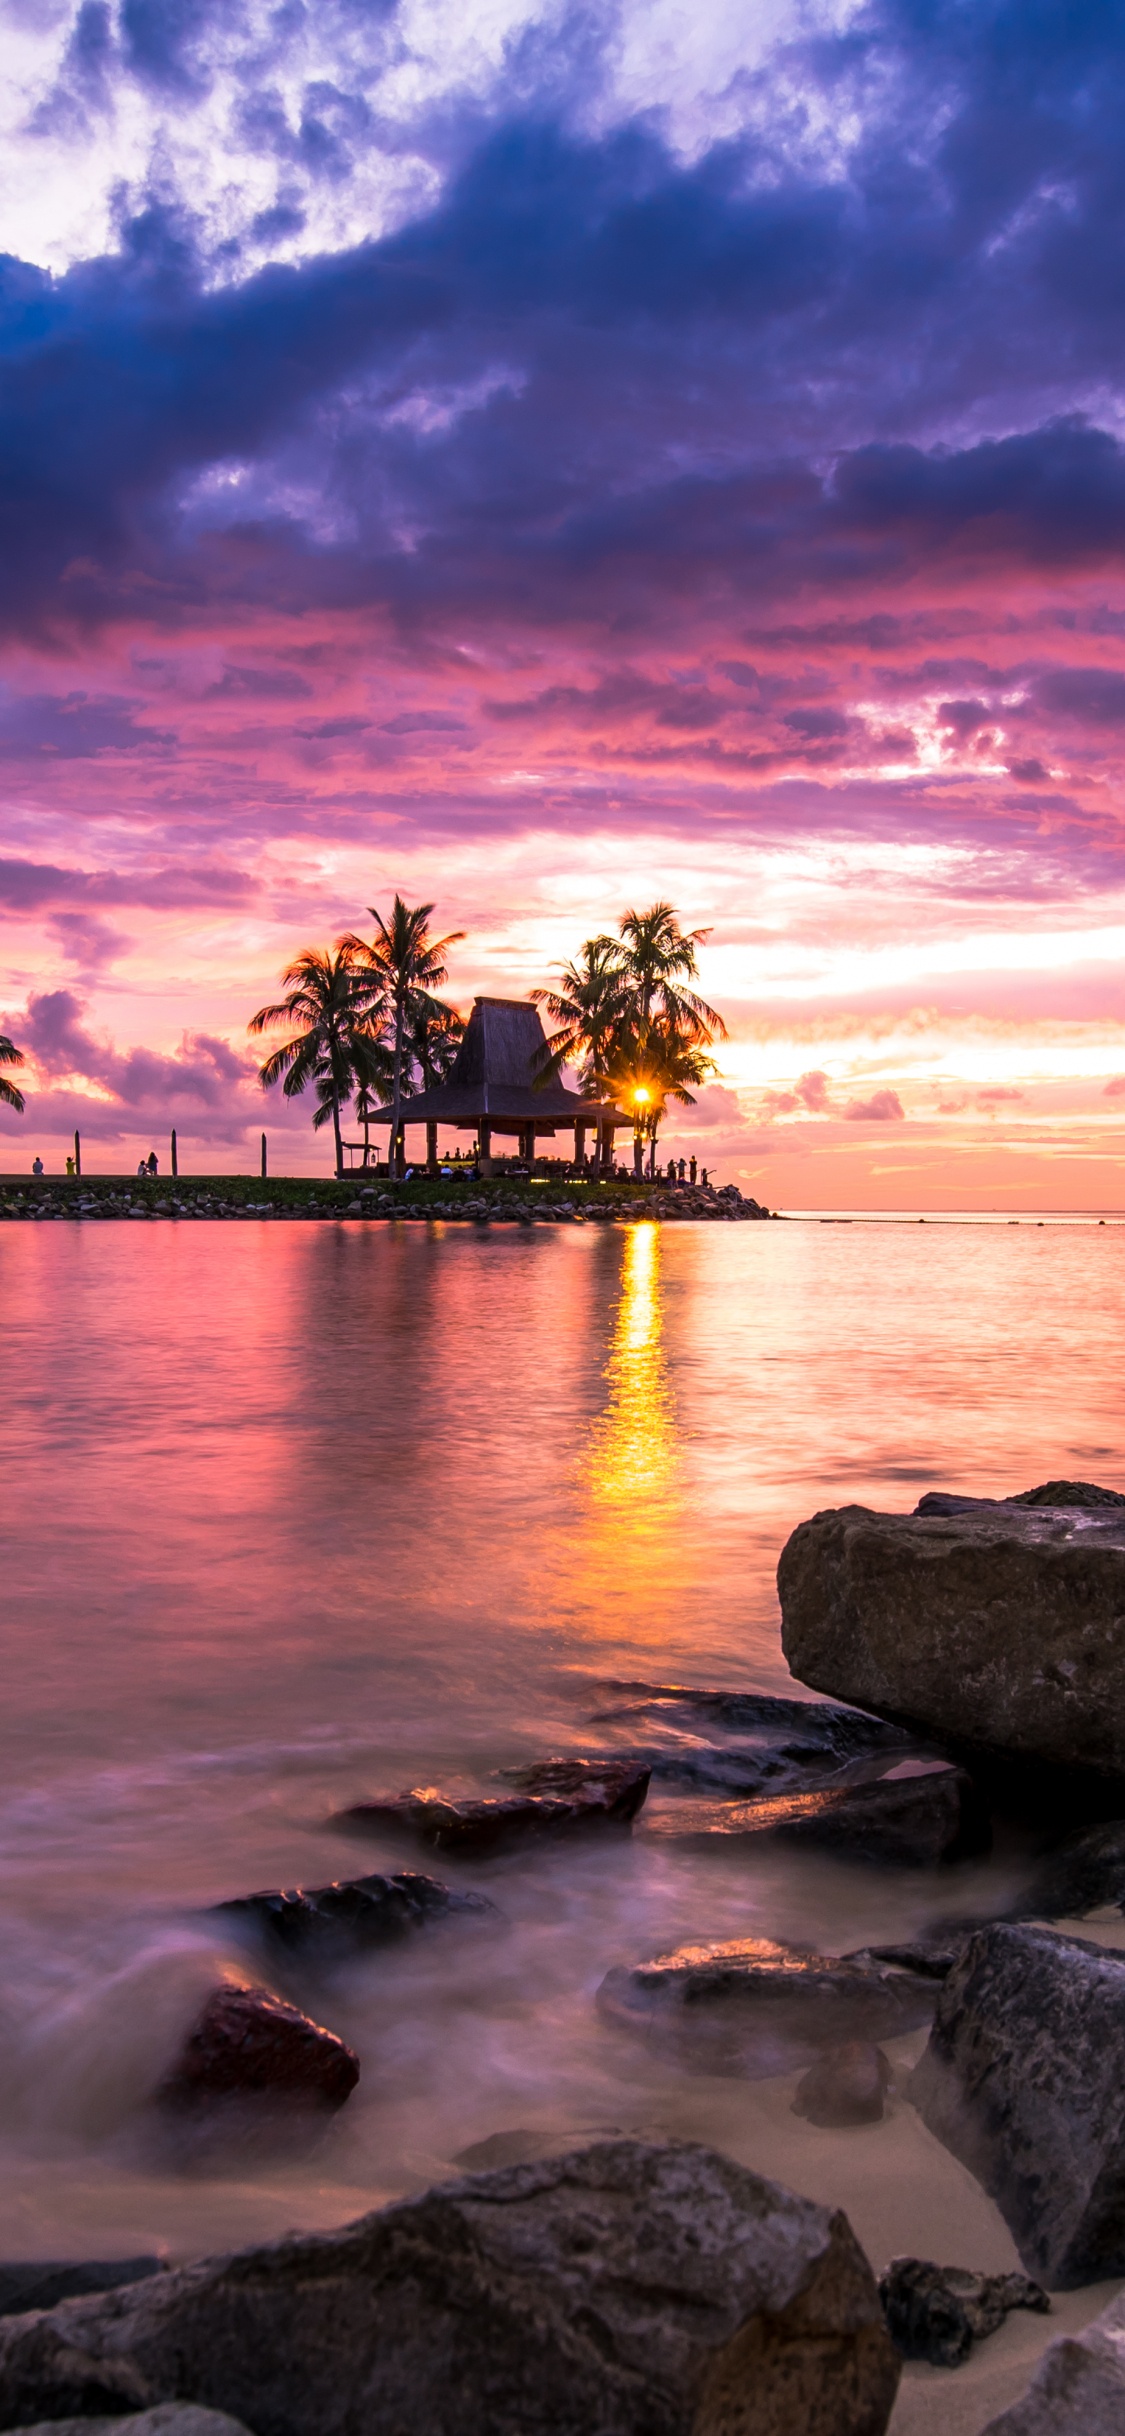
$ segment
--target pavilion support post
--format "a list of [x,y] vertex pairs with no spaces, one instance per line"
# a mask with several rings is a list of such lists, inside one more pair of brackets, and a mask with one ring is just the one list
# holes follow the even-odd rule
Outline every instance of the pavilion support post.
[[491,1126],[486,1120],[482,1120],[479,1126],[479,1164],[483,1175],[491,1175],[493,1171],[492,1166],[492,1135]]
[[584,1122],[575,1121],[575,1165],[581,1172],[585,1157],[586,1126]]
[[426,1129],[427,1151],[427,1172],[432,1175],[438,1174],[437,1122],[427,1122]]

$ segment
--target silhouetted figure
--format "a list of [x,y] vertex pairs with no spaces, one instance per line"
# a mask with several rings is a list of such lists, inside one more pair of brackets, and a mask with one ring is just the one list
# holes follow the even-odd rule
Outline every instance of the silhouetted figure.
[[686,1173],[686,1161],[681,1157],[678,1163],[678,1177],[681,1184],[685,1181]]
[[147,1172],[152,1179],[158,1175],[158,1161],[157,1154],[151,1150],[147,1162],[142,1163],[142,1172]]
[[75,1172],[75,1164],[73,1156],[71,1155],[66,1158],[66,1175],[73,1176]]
[[147,1163],[143,1157],[138,1163],[137,1174],[138,1178],[147,1176]]
[[691,1185],[695,1185],[697,1178],[697,1163],[696,1159],[693,1155],[690,1160],[689,1177]]
[[708,1187],[709,1180],[707,1168],[701,1169],[701,1183],[704,1188]]
[[41,1158],[37,1155],[33,1162],[32,1173],[37,1176],[42,1176],[44,1173],[44,1166]]
[[667,1165],[667,1169],[666,1173],[668,1182],[673,1183],[676,1181],[676,1165],[675,1160],[670,1158]]

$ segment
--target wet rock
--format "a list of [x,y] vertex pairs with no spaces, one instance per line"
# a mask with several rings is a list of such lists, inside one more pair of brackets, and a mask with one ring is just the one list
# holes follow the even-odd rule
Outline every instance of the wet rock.
[[348,1832],[411,1835],[434,1849],[467,1857],[486,1856],[540,1838],[629,1826],[644,1802],[649,1782],[649,1768],[627,1765],[586,1776],[565,1791],[449,1801],[437,1788],[419,1787],[390,1800],[361,1803],[335,1815],[332,1824]]
[[1044,2351],[1027,2395],[988,2423],[981,2436],[1120,2436],[1125,2424],[1125,2296],[1119,2296],[1079,2334],[1059,2338]]
[[656,2436],[729,2436],[752,2423],[756,2436],[883,2436],[900,2373],[870,2269],[844,2217],[796,2196],[703,2147],[618,2140],[452,2184],[395,2204],[337,2233],[293,2237],[223,2260],[205,2261],[110,2298],[68,2302],[46,2316],[0,2322],[0,2426],[25,2424],[66,2391],[66,2410],[98,2410],[107,2383],[129,2376],[148,2403],[176,2391],[280,2436],[400,2436],[407,2429],[440,2436]]
[[765,1835],[790,1843],[822,1849],[844,1860],[878,1866],[932,1867],[986,1850],[990,1837],[988,1810],[968,1773],[948,1765],[920,1773],[859,1784],[829,1785],[818,1790],[743,1803],[684,1802],[647,1815],[645,1833],[704,1846],[713,1839],[744,1840]]
[[615,1758],[650,1767],[654,1784],[703,1796],[748,1797],[879,1777],[899,1761],[923,1763],[946,1756],[931,1738],[922,1739],[889,1722],[834,1703],[658,1685],[626,1684],[612,1687],[637,1696],[595,1714],[590,1722],[632,1726],[647,1736],[625,1752],[599,1756],[587,1763],[595,1768]]
[[61,2300],[83,2294],[106,2291],[164,2271],[167,2262],[156,2255],[147,2255],[124,2259],[81,2262],[0,2262],[0,2316],[51,2307]]
[[891,2068],[882,2050],[870,2041],[853,2040],[824,2053],[803,2077],[794,2096],[792,2111],[820,2127],[837,2128],[877,2122],[883,2119],[885,2096],[894,2084]]
[[210,2410],[196,2404],[173,2401],[122,2417],[86,2416],[37,2422],[31,2427],[22,2429],[21,2436],[251,2436],[243,2422],[235,2420],[225,2413]]
[[1041,1865],[1018,1909],[1022,1916],[1036,1918],[1080,1918],[1093,1911],[1112,1905],[1125,1913],[1125,1821],[1115,1821],[1076,1833]]
[[778,1570],[785,1654],[800,1680],[963,1746],[1011,1760],[1048,1763],[1088,1782],[1125,1778],[1125,1637],[1119,1627],[1125,1604],[1125,1514],[1118,1510],[1025,1509],[1010,1503],[943,1516],[885,1516],[857,1506],[819,1514],[796,1529],[783,1551]]
[[929,1491],[919,1501],[914,1511],[919,1515],[944,1515],[1007,1505],[1036,1508],[1050,1506],[1091,1509],[1125,1506],[1125,1494],[1090,1483],[1054,1480],[1004,1500],[982,1498],[969,1495]]
[[876,1961],[865,1951],[835,1959],[763,1939],[687,1946],[650,1962],[611,1969],[599,1987],[598,2004],[607,2021],[640,2033],[659,2050],[690,2069],[734,2077],[763,2078],[784,2072],[854,2040],[873,2041],[898,2036],[931,2021],[939,1985],[925,1976]]
[[183,2111],[234,2098],[296,2108],[314,2106],[336,2108],[344,2103],[359,2079],[359,2061],[344,2041],[291,2005],[258,1988],[223,1985],[210,1995],[173,2069],[157,2095],[163,2107]]
[[947,1977],[967,1936],[978,1923],[972,1922],[955,1935],[950,1934],[869,1947],[862,1950],[877,1961],[892,1964],[930,1979],[941,1980]]
[[1092,1509],[1115,1507],[1125,1509],[1125,1494],[1091,1483],[1057,1479],[1015,1495],[1009,1502],[1015,1505],[1034,1508],[1049,1507]]
[[912,2258],[895,2258],[878,2282],[890,2334],[902,2357],[955,2368],[967,2358],[974,2342],[994,2333],[1015,2308],[1046,2314],[1051,2306],[1043,2287],[1019,2273],[987,2275]]
[[456,1917],[495,1917],[495,1907],[482,1895],[455,1892],[419,1872],[405,1872],[392,1876],[375,1874],[318,1888],[269,1891],[227,1900],[213,1907],[214,1914],[279,1954],[294,1955],[303,1962],[327,1963],[392,1944],[434,1921]]
[[1054,2288],[1065,2289],[1125,2273],[1125,2124],[1120,2100],[1125,2074],[1125,1956],[1041,1927],[996,1923],[976,1931],[940,1988],[929,2044],[912,2075],[907,2092],[930,2130],[976,2175],[1005,2216],[1025,2267]]

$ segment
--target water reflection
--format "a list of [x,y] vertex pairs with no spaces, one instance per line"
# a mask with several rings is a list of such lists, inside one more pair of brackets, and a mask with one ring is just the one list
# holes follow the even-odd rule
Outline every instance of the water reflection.
[[583,1466],[592,1506],[610,1510],[618,1522],[642,1533],[665,1522],[676,1491],[679,1456],[675,1406],[663,1343],[662,1236],[656,1223],[639,1223],[630,1228],[625,1240],[620,1297],[615,1315],[611,1350],[604,1374],[609,1390],[606,1407],[593,1425]]

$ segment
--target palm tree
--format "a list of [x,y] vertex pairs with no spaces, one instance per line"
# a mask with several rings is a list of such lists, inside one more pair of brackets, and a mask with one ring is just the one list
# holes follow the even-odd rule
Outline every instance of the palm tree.
[[446,978],[445,952],[465,935],[460,930],[435,941],[427,928],[433,903],[409,908],[396,892],[388,922],[372,907],[368,908],[377,929],[370,944],[350,933],[339,942],[339,953],[348,955],[386,997],[388,1016],[393,1026],[393,1056],[391,1172],[402,1173],[401,1121],[404,1081],[409,1082],[406,1060],[409,1027],[418,1012],[419,1002],[429,999],[436,1010],[443,1004],[429,996]]
[[649,1176],[655,1178],[658,1131],[670,1098],[686,1106],[695,1105],[694,1087],[706,1084],[718,1069],[703,1047],[672,1026],[658,1023],[651,1026],[643,1056],[622,1084],[626,1095],[632,1097],[634,1120],[634,1159],[637,1172],[643,1172],[643,1144],[647,1140],[649,1147]]
[[281,976],[288,993],[280,1002],[263,1007],[250,1021],[249,1032],[255,1036],[280,1023],[296,1027],[267,1057],[259,1072],[265,1090],[281,1080],[285,1097],[300,1096],[311,1081],[315,1085],[319,1104],[313,1123],[316,1130],[332,1119],[338,1177],[343,1171],[341,1108],[352,1092],[377,1033],[379,992],[372,975],[358,970],[354,958],[341,943],[334,954],[324,950],[304,950]]
[[[24,1095],[15,1084],[0,1073],[0,1105],[8,1106],[17,1113],[24,1113],[26,1103]],[[0,1066],[18,1066],[25,1063],[24,1053],[18,1050],[8,1036],[0,1035]]]
[[696,948],[710,933],[702,928],[685,934],[673,906],[660,901],[642,914],[630,909],[619,924],[621,969],[634,997],[641,1029],[646,1031],[654,1018],[661,1019],[704,1047],[715,1037],[726,1038],[726,1027],[719,1013],[684,983],[697,977]]
[[577,960],[561,965],[558,989],[531,993],[536,1002],[542,1005],[559,1028],[548,1037],[535,1084],[538,1089],[557,1078],[564,1064],[578,1064],[581,1093],[590,1098],[602,1097],[619,1039],[627,995],[619,942],[605,936],[586,941]]
[[353,1047],[353,1062],[355,1078],[354,1110],[357,1119],[363,1126],[364,1139],[363,1168],[368,1169],[370,1157],[370,1125],[390,1086],[392,1071],[392,1060],[386,1043],[385,1024],[376,1028],[375,1009],[367,1015],[365,1030],[357,1035]]
[[[411,1086],[416,1073],[419,1089],[423,1092],[446,1081],[453,1068],[465,1027],[456,1010],[430,995],[419,993],[413,1003],[406,1039],[408,1073]],[[437,1122],[427,1122],[427,1166],[432,1173],[437,1171]]]

